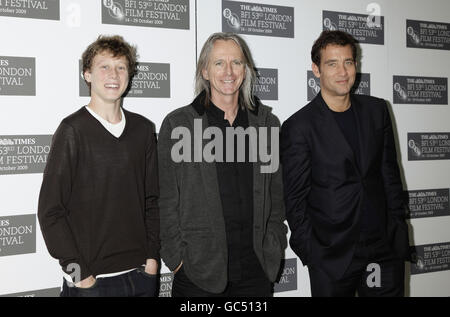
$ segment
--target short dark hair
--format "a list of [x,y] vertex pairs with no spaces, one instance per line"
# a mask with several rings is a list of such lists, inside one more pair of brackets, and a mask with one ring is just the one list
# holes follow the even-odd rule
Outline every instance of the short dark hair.
[[124,56],[128,63],[128,72],[130,80],[135,75],[137,66],[137,49],[133,46],[126,42],[122,36],[116,35],[112,36],[108,36],[100,35],[95,42],[91,43],[87,48],[82,55],[83,74],[87,71],[91,69],[93,60],[96,55],[105,52],[109,52],[115,57],[120,57]]
[[326,48],[329,45],[334,45],[343,46],[350,45],[352,50],[353,58],[355,62],[357,57],[357,52],[356,41],[351,35],[345,32],[336,30],[334,31],[327,31],[322,32],[317,40],[315,41],[311,51],[311,58],[313,63],[320,67],[321,57],[321,50]]

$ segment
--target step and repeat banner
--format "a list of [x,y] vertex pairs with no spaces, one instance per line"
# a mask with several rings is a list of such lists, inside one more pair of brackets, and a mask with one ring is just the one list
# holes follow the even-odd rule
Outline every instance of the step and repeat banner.
[[[119,34],[138,48],[140,65],[123,104],[124,108],[141,114],[153,121],[158,129],[166,114],[193,101],[195,64],[201,47],[211,33],[221,31],[239,33],[248,43],[258,70],[258,79],[254,87],[255,94],[283,121],[314,98],[320,90],[320,82],[311,72],[310,48],[322,30],[344,30],[359,40],[360,57],[354,93],[382,97],[390,104],[405,190],[409,195],[410,214],[408,220],[411,246],[416,262],[407,266],[406,290],[408,296],[450,296],[450,119],[450,110],[448,102],[448,80],[450,76],[450,4],[447,0],[341,1],[254,0],[250,1],[200,0],[0,0],[0,27],[2,34],[0,55],[0,296],[58,296],[62,282],[62,275],[58,262],[48,255],[36,217],[39,191],[53,133],[62,119],[89,102],[89,91],[81,75],[81,55],[85,48],[101,34]],[[308,270],[288,247],[285,253],[284,269],[275,289],[275,297],[310,296]],[[161,269],[160,297],[171,296],[173,276],[164,264]]]

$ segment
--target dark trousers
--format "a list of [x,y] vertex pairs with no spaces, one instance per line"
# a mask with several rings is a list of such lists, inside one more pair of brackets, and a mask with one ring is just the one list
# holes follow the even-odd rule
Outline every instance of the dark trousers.
[[62,292],[60,296],[63,297],[157,297],[157,275],[151,275],[146,273],[142,267],[138,269],[118,276],[112,277],[98,278],[93,286],[89,288],[78,288],[72,285],[72,286],[64,279]]
[[172,297],[273,297],[272,283],[264,276],[232,282],[229,282],[224,292],[217,294],[208,292],[200,288],[190,281],[184,271],[182,266],[179,271],[175,274],[172,289]]
[[313,297],[353,297],[357,291],[359,297],[404,297],[404,261],[396,258],[390,248],[380,239],[375,241],[360,241],[356,248],[355,253],[350,265],[341,279],[334,280],[318,266],[309,267],[309,271],[311,286],[311,292]]

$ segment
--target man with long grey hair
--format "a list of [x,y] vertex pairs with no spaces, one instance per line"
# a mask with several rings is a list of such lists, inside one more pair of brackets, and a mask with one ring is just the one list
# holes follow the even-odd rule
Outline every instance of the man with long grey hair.
[[233,33],[215,33],[210,36],[204,45],[198,61],[196,75],[196,97],[190,105],[177,109],[166,117],[160,129],[158,147],[160,167],[161,256],[164,262],[175,274],[171,296],[181,297],[202,296],[272,296],[272,284],[277,278],[283,253],[287,243],[282,189],[281,170],[277,166],[264,173],[261,158],[256,158],[255,149],[259,144],[259,153],[270,150],[272,155],[278,156],[278,144],[269,144],[268,140],[278,140],[279,120],[251,93],[256,75],[250,51],[242,38]]
[[254,81],[255,83],[256,77],[255,66],[248,47],[246,43],[239,37],[235,34],[231,33],[214,33],[203,46],[197,65],[195,80],[195,94],[198,95],[205,91],[205,96],[204,100],[206,107],[211,97],[211,92],[210,81],[203,77],[203,72],[207,67],[209,61],[209,57],[216,41],[220,40],[224,41],[231,40],[239,47],[243,56],[245,62],[244,67],[245,74],[244,79],[239,88],[239,92],[238,97],[240,105],[252,110],[255,103],[255,99],[252,92]]

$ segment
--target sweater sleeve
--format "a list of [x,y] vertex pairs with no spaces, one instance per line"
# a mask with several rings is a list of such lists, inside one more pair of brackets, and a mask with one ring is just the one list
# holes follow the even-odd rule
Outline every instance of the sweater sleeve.
[[79,251],[68,220],[70,211],[66,207],[70,200],[72,187],[72,182],[75,176],[77,164],[77,150],[74,129],[63,121],[58,128],[53,136],[51,148],[44,174],[39,197],[38,210],[38,217],[41,229],[46,245],[51,256],[58,259],[63,271],[69,274],[73,273],[82,280],[91,275],[91,273]]
[[145,194],[146,208],[145,217],[147,234],[148,250],[147,258],[159,261],[160,257],[159,253],[160,247],[160,219],[158,202],[159,194],[158,167],[156,136],[153,126],[149,132],[149,140],[146,153],[146,175]]

